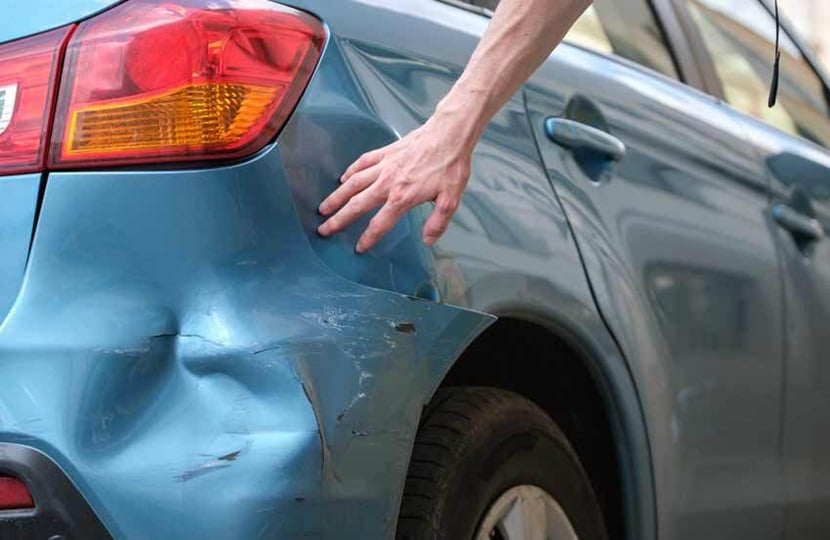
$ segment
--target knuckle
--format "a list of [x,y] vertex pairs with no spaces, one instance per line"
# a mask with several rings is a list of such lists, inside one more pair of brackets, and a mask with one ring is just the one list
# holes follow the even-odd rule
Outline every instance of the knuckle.
[[401,211],[407,209],[412,199],[411,195],[407,191],[396,189],[390,192],[388,200],[388,203],[391,208],[396,211]]
[[377,229],[369,227],[363,232],[362,238],[366,241],[373,243],[379,235]]
[[381,215],[379,215],[372,218],[367,229],[367,232],[374,236],[379,235],[383,231],[388,228],[388,220],[384,219]]
[[336,232],[340,231],[342,227],[341,222],[339,215],[333,215],[326,223],[327,229],[331,232]]
[[451,215],[458,209],[459,203],[458,199],[454,198],[446,198],[436,203],[436,208],[439,213],[443,215],[447,216]]
[[360,160],[363,163],[369,164],[375,161],[378,154],[377,151],[371,151],[365,153],[361,155]]
[[440,221],[431,224],[428,231],[434,235],[441,235],[447,228],[449,224],[449,221]]
[[370,173],[361,173],[355,177],[355,180],[353,188],[356,190],[364,189],[366,187],[371,184],[372,177]]
[[368,202],[365,196],[360,196],[360,195],[353,198],[351,203],[353,214],[362,214],[367,210],[368,206]]

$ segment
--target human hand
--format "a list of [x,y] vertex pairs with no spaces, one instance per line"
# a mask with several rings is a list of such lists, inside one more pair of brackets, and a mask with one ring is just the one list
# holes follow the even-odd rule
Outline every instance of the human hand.
[[365,214],[382,205],[360,237],[356,247],[357,253],[365,253],[378,243],[409,210],[425,202],[435,202],[435,208],[424,224],[423,239],[428,246],[434,244],[447,228],[460,200],[469,178],[473,142],[461,143],[467,138],[439,120],[432,119],[421,127],[388,146],[364,154],[348,168],[341,178],[341,185],[320,204],[319,212],[328,218],[318,229],[319,235],[328,236],[341,231]]

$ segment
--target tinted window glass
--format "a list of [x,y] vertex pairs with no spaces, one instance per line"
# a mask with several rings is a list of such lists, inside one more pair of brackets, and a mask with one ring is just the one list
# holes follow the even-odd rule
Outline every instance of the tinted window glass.
[[671,53],[659,24],[646,0],[595,0],[593,4],[577,22],[566,37],[566,41],[572,42],[603,53],[612,53],[635,62],[676,79],[679,78]]
[[[678,78],[677,71],[670,52],[658,23],[646,0],[594,0],[593,5],[589,7],[567,35],[565,40],[604,54],[615,54],[643,65],[673,78]],[[464,3],[493,10],[498,5],[498,0],[462,0]]]
[[697,24],[721,82],[726,101],[742,112],[762,120],[786,132],[796,135],[830,148],[830,112],[823,84],[791,40],[782,33],[781,38],[782,53],[778,105],[772,109],[767,106],[775,32],[775,19],[755,0],[687,0],[692,18]]

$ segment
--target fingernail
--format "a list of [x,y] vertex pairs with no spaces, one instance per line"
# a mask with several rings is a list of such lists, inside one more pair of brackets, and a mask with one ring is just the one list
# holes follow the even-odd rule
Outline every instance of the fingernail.
[[323,215],[326,215],[328,211],[328,206],[324,203],[322,203],[318,208],[318,212]]
[[365,245],[363,243],[359,242],[358,243],[355,248],[356,253],[359,254],[364,254],[366,251]]
[[327,236],[328,234],[328,230],[329,230],[325,223],[323,224],[318,227],[317,231],[319,235],[323,236]]

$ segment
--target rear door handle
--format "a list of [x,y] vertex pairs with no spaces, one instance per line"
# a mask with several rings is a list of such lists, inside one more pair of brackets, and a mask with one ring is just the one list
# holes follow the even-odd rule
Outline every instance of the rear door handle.
[[545,119],[545,133],[554,142],[563,147],[573,151],[586,151],[597,154],[608,160],[615,161],[621,160],[626,152],[626,147],[619,139],[601,130],[573,120],[553,117]]
[[774,205],[772,210],[773,216],[777,223],[787,230],[803,239],[811,241],[818,241],[824,238],[825,234],[823,227],[819,221],[804,214],[785,204],[779,203]]

